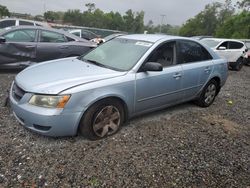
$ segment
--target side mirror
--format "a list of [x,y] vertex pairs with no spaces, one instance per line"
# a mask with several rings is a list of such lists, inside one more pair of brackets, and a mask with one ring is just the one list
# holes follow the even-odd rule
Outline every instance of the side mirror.
[[7,40],[3,37],[0,37],[0,43],[5,43],[6,41]]
[[217,49],[220,50],[226,50],[226,47],[222,46],[221,46]]
[[160,63],[154,62],[147,62],[142,68],[142,70],[147,71],[162,71],[163,69],[162,65]]
[[245,52],[248,52],[248,49],[246,47]]

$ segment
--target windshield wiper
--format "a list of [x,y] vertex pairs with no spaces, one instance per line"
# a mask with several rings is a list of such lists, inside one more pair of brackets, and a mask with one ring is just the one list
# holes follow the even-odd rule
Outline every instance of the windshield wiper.
[[114,68],[115,67],[108,66],[100,63],[96,61],[83,58],[79,59],[81,60],[92,64],[102,67],[107,68],[112,70],[121,71],[122,71],[122,70]]
[[98,62],[93,60],[85,59],[83,58],[82,60],[90,63],[98,66],[104,67],[108,68],[106,66]]

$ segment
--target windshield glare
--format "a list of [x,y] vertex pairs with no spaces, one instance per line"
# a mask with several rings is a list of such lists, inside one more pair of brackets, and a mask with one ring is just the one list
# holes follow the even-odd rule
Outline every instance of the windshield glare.
[[103,44],[90,52],[86,55],[82,57],[81,56],[82,60],[93,61],[106,67],[109,68],[122,71],[127,71],[131,69],[145,53],[152,45],[152,43],[148,42],[141,41],[128,39],[117,38]]
[[220,42],[220,41],[209,39],[204,39],[206,40],[201,40],[201,44],[202,43],[206,45],[211,48],[213,48],[217,46]]

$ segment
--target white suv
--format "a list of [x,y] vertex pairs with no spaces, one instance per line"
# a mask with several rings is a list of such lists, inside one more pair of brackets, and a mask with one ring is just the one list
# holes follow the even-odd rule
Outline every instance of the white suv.
[[204,38],[206,39],[202,39],[201,42],[209,47],[214,51],[221,57],[227,60],[229,64],[229,68],[230,67],[235,70],[239,71],[242,67],[244,63],[244,57],[246,56],[247,48],[243,42],[236,40],[229,39],[211,38]]
[[0,29],[7,29],[14,26],[24,26],[22,25],[28,26],[26,25],[34,26],[38,26],[49,27],[49,26],[46,22],[42,22],[30,20],[15,18],[8,18],[4,19],[1,19],[0,22]]

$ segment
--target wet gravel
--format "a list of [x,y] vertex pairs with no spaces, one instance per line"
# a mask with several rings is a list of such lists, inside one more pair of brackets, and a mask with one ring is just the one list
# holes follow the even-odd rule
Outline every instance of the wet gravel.
[[119,133],[106,139],[98,141],[88,141],[80,136],[67,138],[50,138],[38,135],[27,130],[19,125],[11,113],[9,108],[3,107],[5,93],[16,73],[0,73],[0,187],[132,187],[250,187],[250,67],[245,67],[239,72],[230,71],[228,81],[211,107],[205,109],[198,107],[191,103],[182,104],[171,108],[130,120]]

